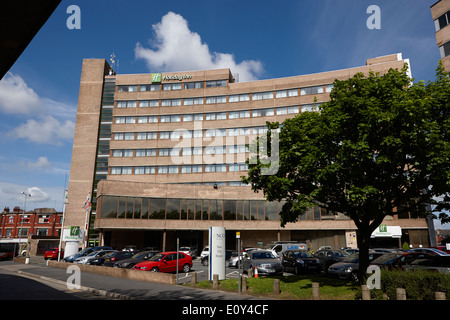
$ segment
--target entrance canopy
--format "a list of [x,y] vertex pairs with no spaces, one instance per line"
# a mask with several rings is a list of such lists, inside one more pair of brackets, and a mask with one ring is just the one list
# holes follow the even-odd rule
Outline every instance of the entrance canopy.
[[371,234],[371,238],[385,237],[396,238],[401,238],[402,234],[401,228],[398,226],[387,226],[382,224]]

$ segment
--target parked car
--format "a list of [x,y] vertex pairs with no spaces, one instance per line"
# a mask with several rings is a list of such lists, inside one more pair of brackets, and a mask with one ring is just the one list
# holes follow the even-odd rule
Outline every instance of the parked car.
[[81,256],[81,257],[75,259],[73,262],[79,264],[88,264],[88,261],[95,258],[104,256],[113,252],[115,252],[118,250],[98,250],[100,251],[95,251],[85,256]]
[[426,270],[434,272],[438,272],[444,274],[450,275],[450,256],[435,255],[435,256],[423,259],[417,259],[410,264],[407,269],[408,271],[421,270]]
[[287,250],[283,252],[282,260],[282,264],[286,272],[290,270],[297,275],[303,272],[311,272],[320,273],[322,268],[319,260],[314,255],[309,252],[305,250]]
[[445,256],[449,256],[449,254],[441,250],[434,248],[414,248],[407,251],[414,252],[419,252],[428,253],[432,255]]
[[411,264],[414,260],[428,258],[433,256],[427,253],[415,252],[395,252],[393,253],[387,253],[377,258],[370,263],[372,265],[377,265],[381,268],[390,270],[397,269],[401,269],[401,270],[405,269],[405,266]]
[[208,246],[204,247],[204,248],[201,253],[201,258],[202,258],[207,255],[209,255],[209,246]]
[[440,246],[435,247],[433,247],[440,250],[446,253],[450,254],[450,250],[448,249],[447,248],[445,245]]
[[66,262],[73,262],[76,258],[87,255],[95,251],[103,250],[107,250],[107,249],[111,250],[114,248],[107,246],[98,246],[96,247],[89,247],[84,249],[73,255],[65,257],[64,260]]
[[[45,260],[50,259],[58,259],[58,254],[59,248],[57,247],[53,248],[51,248],[47,249],[44,253],[44,258]],[[60,258],[63,258],[64,256],[64,250],[60,250],[62,251],[59,253]]]
[[127,259],[131,258],[134,254],[134,252],[130,251],[117,251],[104,256],[105,258],[103,264],[103,266],[109,267],[113,267],[115,263],[121,260]]
[[[201,259],[201,264],[205,266],[208,266],[209,262],[209,254],[204,256]],[[229,250],[226,250],[226,253],[225,260],[228,261],[230,260],[233,254],[233,252]]]
[[327,273],[329,266],[337,262],[343,261],[342,260],[346,257],[350,255],[346,252],[341,250],[325,249],[321,249],[323,250],[318,250],[314,255],[315,257],[319,259],[321,265],[324,272]]
[[108,256],[114,253],[119,252],[118,250],[111,250],[111,252],[109,252],[103,255],[94,257],[93,258],[86,261],[86,265],[95,265],[99,266],[103,265],[103,264]]
[[[155,255],[148,260],[136,264],[133,268],[135,270],[140,270],[156,272],[176,272],[177,260],[177,252],[170,251],[172,252],[162,252]],[[189,272],[192,267],[192,257],[183,253],[179,252],[178,255],[178,267],[179,271],[185,272]]]
[[387,253],[394,253],[403,252],[405,251],[401,249],[391,248],[371,248],[370,250],[378,252]]
[[280,243],[275,243],[269,244],[263,247],[263,249],[267,250],[271,250],[273,254],[281,258],[284,251],[289,250],[308,250],[308,247],[306,243],[292,242],[282,242]]
[[190,247],[187,247],[183,246],[185,247],[181,247],[180,246],[179,251],[189,255],[194,259],[197,257],[197,252],[194,248]]
[[114,263],[114,267],[131,269],[132,268],[138,263],[145,261],[149,259],[158,253],[160,253],[160,251],[142,251],[135,254],[130,258],[118,261]]
[[[359,261],[359,251],[346,257],[342,261],[332,264],[328,269],[328,276],[335,276],[341,279],[350,279],[356,282],[358,281]],[[369,263],[376,259],[384,254],[383,252],[369,251]]]
[[130,251],[134,252],[138,251],[138,249],[136,245],[129,245],[125,246],[122,250],[123,251]]
[[251,250],[253,251],[246,252],[242,260],[243,270],[253,269],[253,270],[257,269],[258,275],[266,275],[283,274],[284,269],[278,257],[277,257],[269,250]]

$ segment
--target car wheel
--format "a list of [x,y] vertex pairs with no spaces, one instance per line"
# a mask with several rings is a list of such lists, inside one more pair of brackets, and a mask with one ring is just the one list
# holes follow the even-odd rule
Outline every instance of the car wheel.
[[188,264],[184,264],[186,265],[183,265],[182,271],[186,273],[188,273],[190,270],[190,265]]
[[203,266],[208,266],[208,259],[202,259],[201,263],[202,263]]
[[156,267],[154,267],[149,271],[154,272],[159,272],[159,269]]

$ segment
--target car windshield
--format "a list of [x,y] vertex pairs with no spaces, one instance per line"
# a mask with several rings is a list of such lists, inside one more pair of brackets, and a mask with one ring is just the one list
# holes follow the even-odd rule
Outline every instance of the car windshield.
[[142,258],[150,252],[146,251],[145,252],[141,252],[137,253],[130,258]]
[[276,259],[276,257],[270,252],[263,251],[261,252],[252,252],[251,255],[251,259]]
[[356,263],[360,262],[359,261],[359,253],[355,253],[353,254],[352,254],[348,256],[343,259],[343,262]]
[[167,254],[163,254],[159,253],[160,254],[157,254],[150,258],[149,261],[161,261],[163,257],[164,258],[166,255]]
[[179,248],[179,251],[190,251],[190,248],[188,247],[183,247]]
[[309,258],[314,256],[309,252],[307,251],[300,251],[298,252],[293,252],[294,256],[297,258]]
[[336,250],[334,250],[332,251],[335,256],[338,257],[345,257],[349,256],[349,253],[342,251]]

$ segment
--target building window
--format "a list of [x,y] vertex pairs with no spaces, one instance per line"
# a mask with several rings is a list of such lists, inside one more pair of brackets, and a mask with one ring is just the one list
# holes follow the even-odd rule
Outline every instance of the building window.
[[135,108],[137,104],[137,101],[132,100],[128,100],[126,101],[117,101],[117,108]]
[[447,42],[443,45],[439,47],[441,59],[445,58],[446,56],[450,55],[450,41],[448,42]]
[[218,80],[216,81],[207,81],[206,84],[206,88],[222,87],[226,87],[227,85],[227,81],[225,80]]
[[322,93],[324,92],[323,87],[324,86],[312,86],[314,87],[301,88],[301,95],[318,94]]
[[450,12],[446,12],[446,13],[439,17],[435,20],[434,19],[435,25],[436,32],[437,32],[448,25],[450,22]]
[[118,86],[118,92],[137,92],[138,90],[138,86],[136,85],[120,85],[122,86]]
[[182,88],[182,87],[181,83],[172,83],[168,84],[163,84],[162,86],[162,90],[164,91],[177,90],[181,90]]
[[143,100],[139,101],[139,107],[158,107],[159,105],[159,100]]
[[203,88],[204,86],[203,82],[189,82],[184,84],[184,89],[196,89]]

